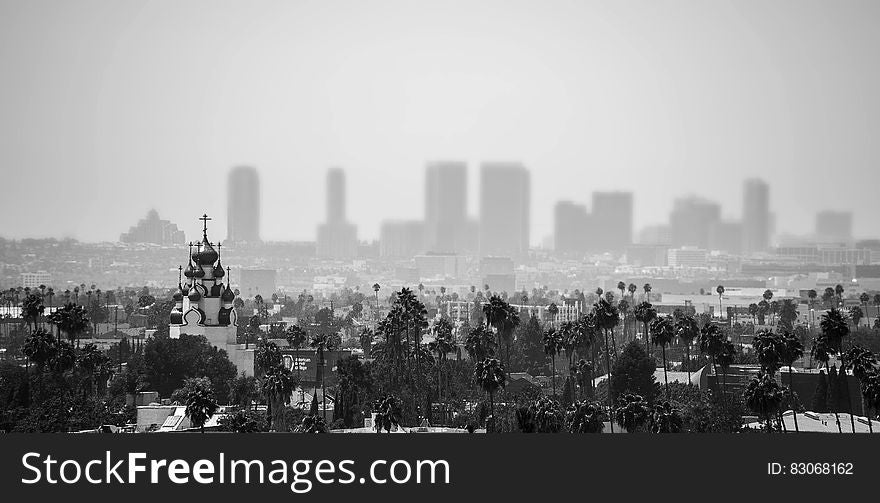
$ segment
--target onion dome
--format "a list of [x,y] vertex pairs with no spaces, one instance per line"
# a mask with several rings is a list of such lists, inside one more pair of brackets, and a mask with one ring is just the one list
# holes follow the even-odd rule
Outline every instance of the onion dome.
[[218,258],[218,260],[217,264],[213,269],[213,277],[216,278],[221,278],[225,276],[225,271],[220,262]]
[[182,285],[179,285],[178,291],[175,292],[172,297],[173,301],[177,302],[181,302],[183,298]]
[[192,302],[198,302],[202,297],[201,293],[195,288],[193,288],[190,292],[188,296],[189,300]]
[[221,296],[221,300],[226,303],[233,302],[235,298],[235,295],[229,286],[228,284],[226,288],[224,291]]
[[188,283],[187,285],[185,285],[181,288],[181,292],[183,296],[187,296],[189,294],[190,286]]
[[201,251],[197,252],[198,260],[199,265],[212,265],[218,260],[219,256],[215,249],[207,239],[205,236],[201,245]]
[[193,264],[191,260],[183,273],[185,277],[189,278],[193,278],[195,273],[195,269],[193,266]]
[[194,277],[199,279],[204,278],[205,274],[204,270],[201,266],[196,268],[194,273]]

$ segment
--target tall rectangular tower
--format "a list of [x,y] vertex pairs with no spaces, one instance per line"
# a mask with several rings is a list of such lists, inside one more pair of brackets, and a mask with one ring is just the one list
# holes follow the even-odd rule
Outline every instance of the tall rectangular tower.
[[481,164],[480,181],[480,256],[502,256],[519,257],[527,254],[529,246],[530,206],[530,176],[528,170],[520,163],[489,162]]
[[227,221],[227,240],[234,242],[258,242],[260,238],[259,226],[260,222],[260,194],[259,177],[256,168],[245,166],[240,166],[232,169],[228,176]]
[[464,162],[432,162],[426,166],[425,187],[425,232],[427,251],[442,253],[460,253],[464,251],[467,228],[467,167]]
[[769,208],[769,188],[766,182],[760,179],[754,178],[744,181],[743,204],[743,217],[742,230],[743,242],[742,251],[746,254],[750,254],[765,251],[770,245],[770,232],[771,220]]

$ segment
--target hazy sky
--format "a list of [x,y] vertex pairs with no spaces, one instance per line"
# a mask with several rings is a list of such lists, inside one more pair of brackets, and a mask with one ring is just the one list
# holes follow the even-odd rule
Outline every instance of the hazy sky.
[[666,221],[673,197],[697,192],[722,203],[726,217],[740,217],[742,179],[759,174],[771,183],[771,206],[782,230],[810,232],[816,209],[854,209],[857,235],[880,235],[880,1],[788,1],[372,1],[0,1],[0,165],[3,191],[0,200],[0,236],[66,236],[87,240],[114,240],[153,207],[195,236],[200,213],[216,214],[214,238],[225,235],[225,178],[230,167],[244,162],[260,169],[263,188],[262,236],[267,239],[313,239],[316,224],[324,219],[324,172],[329,165],[347,168],[350,218],[360,225],[360,237],[376,238],[381,218],[422,218],[425,161],[455,158],[471,163],[470,212],[476,214],[480,160],[519,160],[532,170],[532,242],[551,233],[553,201],[563,198],[586,202],[595,189],[634,189],[637,227]]

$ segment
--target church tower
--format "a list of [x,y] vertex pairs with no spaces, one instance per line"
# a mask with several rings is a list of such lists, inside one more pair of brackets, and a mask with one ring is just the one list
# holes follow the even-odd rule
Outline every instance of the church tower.
[[230,360],[236,365],[238,372],[253,375],[253,350],[244,350],[242,345],[237,344],[237,314],[233,304],[235,297],[228,280],[224,286],[223,278],[227,276],[227,272],[222,265],[220,255],[221,243],[210,243],[207,237],[207,223],[210,219],[206,214],[199,218],[203,223],[203,238],[201,242],[189,245],[189,259],[186,267],[178,266],[186,280],[179,276],[179,287],[173,298],[175,304],[170,315],[169,333],[171,338],[179,338],[181,334],[203,335],[212,346],[226,351]]

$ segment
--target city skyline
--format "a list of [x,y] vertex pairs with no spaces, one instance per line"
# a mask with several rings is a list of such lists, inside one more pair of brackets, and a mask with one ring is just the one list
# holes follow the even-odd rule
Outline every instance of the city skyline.
[[[591,2],[553,3],[537,11],[527,2],[449,2],[426,17],[418,7],[401,1],[379,14],[356,2],[330,2],[321,5],[213,6],[209,16],[197,1],[180,10],[172,21],[157,4],[106,2],[99,21],[75,6],[9,2],[0,7],[1,61],[9,76],[0,95],[0,161],[7,186],[32,189],[11,191],[0,202],[0,228],[6,237],[73,236],[86,241],[112,240],[153,207],[191,235],[199,230],[188,214],[225,214],[223,198],[207,200],[170,188],[222,179],[231,165],[257,166],[264,182],[261,238],[271,240],[310,239],[319,220],[319,211],[298,211],[323,205],[322,172],[328,166],[344,166],[348,171],[349,213],[364,239],[377,238],[381,220],[419,218],[424,164],[434,159],[458,159],[470,164],[468,214],[477,214],[478,175],[472,167],[489,160],[516,160],[532,169],[531,245],[552,234],[554,201],[585,201],[592,191],[633,190],[635,229],[664,222],[674,199],[694,192],[722,204],[725,220],[742,214],[742,196],[727,189],[748,178],[763,177],[771,188],[777,230],[801,234],[812,231],[814,212],[824,209],[853,211],[855,237],[869,237],[880,202],[872,194],[880,182],[873,119],[880,111],[876,50],[880,45],[873,23],[880,5],[852,8],[781,1],[746,8],[726,2],[700,2],[678,11],[640,1],[639,8]],[[14,216],[23,205],[42,223],[38,228]]]

